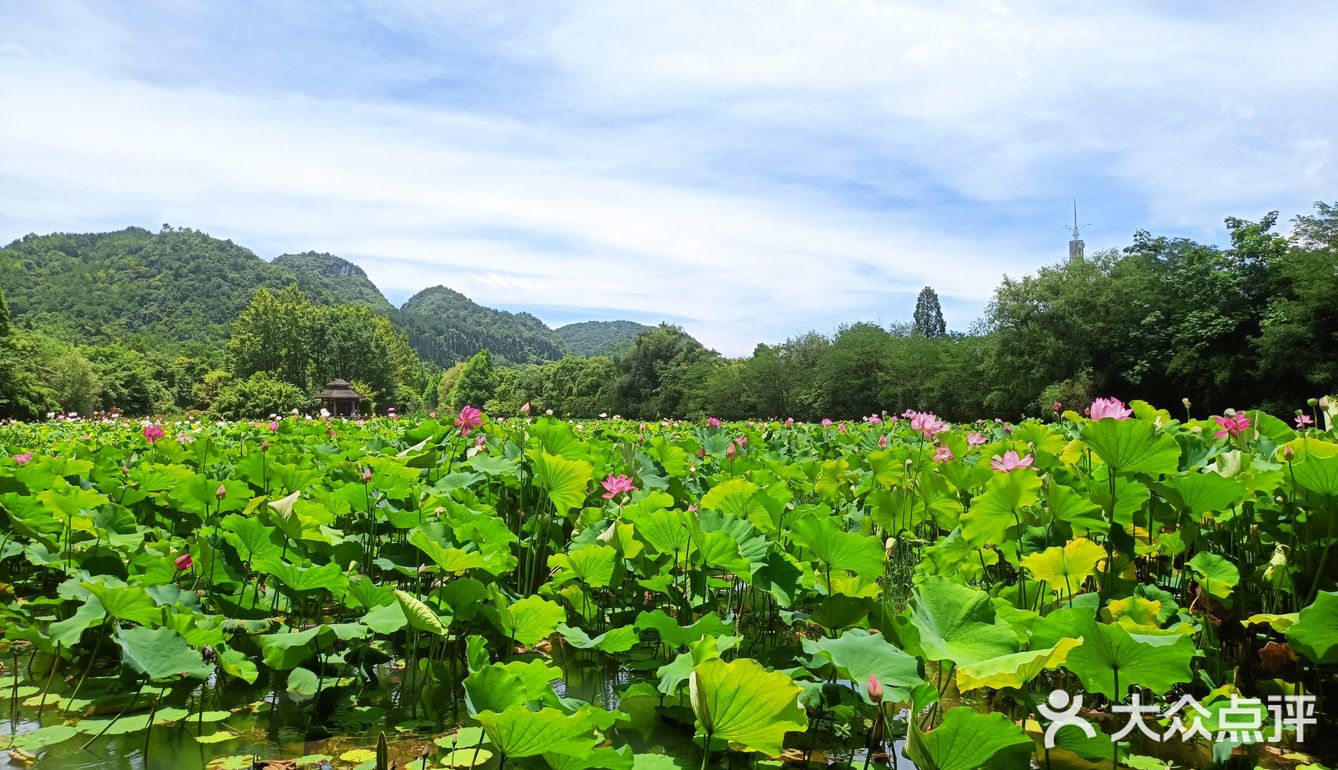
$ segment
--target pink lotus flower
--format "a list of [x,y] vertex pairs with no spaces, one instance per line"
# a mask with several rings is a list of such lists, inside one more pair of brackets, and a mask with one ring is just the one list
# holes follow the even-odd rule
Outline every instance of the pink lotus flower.
[[272,432],[277,432],[280,427],[280,423],[277,421],[270,421],[268,424],[268,429]]
[[1213,437],[1217,439],[1228,437],[1235,439],[1239,438],[1244,432],[1250,428],[1252,423],[1248,415],[1242,412],[1238,412],[1228,416],[1213,416],[1213,420],[1218,423],[1221,428]]
[[991,465],[994,470],[1004,472],[1011,472],[1018,469],[1030,467],[1034,461],[1034,456],[1029,454],[1024,458],[1020,458],[1016,451],[1010,450],[1003,455],[992,458]]
[[1314,425],[1314,420],[1309,414],[1300,414],[1295,417],[1295,424],[1298,429],[1303,429],[1308,427]]
[[142,432],[148,443],[151,444],[164,437],[165,433],[162,427],[155,425],[149,425],[144,427]]
[[979,446],[988,442],[987,437],[980,433],[973,432],[968,434],[967,439],[968,446]]
[[12,458],[18,465],[23,465],[31,461],[33,456],[31,452],[26,452],[13,455]]
[[193,565],[193,560],[190,553],[185,553],[175,559],[175,566],[177,570],[182,571],[191,569]]
[[932,460],[939,463],[948,462],[954,459],[954,456],[950,448],[946,446],[939,446]]
[[821,421],[820,425],[825,428],[833,425],[833,420],[825,418]]
[[876,702],[881,702],[884,695],[884,689],[875,674],[870,674],[868,680],[868,692],[870,699]]
[[188,445],[195,442],[196,437],[187,433],[180,433],[176,438],[176,440],[179,444]]
[[930,440],[936,435],[949,429],[946,422],[939,420],[935,414],[927,412],[922,413],[916,413],[910,420],[911,427],[915,430],[919,431],[926,440]]
[[719,418],[713,417],[708,417],[706,422],[708,427],[715,428],[721,427],[722,422]]
[[611,474],[600,483],[606,491],[602,498],[607,499],[611,499],[620,494],[629,493],[637,489],[634,483],[634,479],[628,476]]
[[462,436],[468,436],[468,434],[483,424],[483,415],[482,410],[466,404],[460,411],[459,416],[455,419],[454,423],[460,430]]
[[486,444],[487,438],[486,434],[481,433],[475,438],[475,443],[476,447],[484,447]]
[[866,423],[873,424],[881,424],[882,420],[881,416],[876,414],[872,414],[865,417],[864,420]]
[[878,442],[881,448],[885,449],[889,446],[888,435],[884,434],[880,436]]
[[1088,409],[1088,413],[1091,419],[1098,420],[1109,418],[1117,420],[1128,420],[1132,415],[1132,409],[1126,407],[1124,403],[1115,398],[1096,398]]
[[787,418],[783,424],[787,427],[792,427],[795,422],[793,418]]
[[1062,411],[1062,403],[1058,401],[1052,402],[1052,410],[1057,413]]
[[736,445],[741,448],[747,445],[747,435],[742,435],[733,440]]

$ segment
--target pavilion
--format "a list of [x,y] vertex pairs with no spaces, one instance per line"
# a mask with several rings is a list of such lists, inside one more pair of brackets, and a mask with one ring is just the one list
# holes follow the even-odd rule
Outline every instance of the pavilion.
[[361,405],[363,396],[351,388],[350,384],[342,379],[335,379],[327,384],[325,389],[317,394],[316,398],[320,401],[320,406],[333,416],[354,417],[361,415]]

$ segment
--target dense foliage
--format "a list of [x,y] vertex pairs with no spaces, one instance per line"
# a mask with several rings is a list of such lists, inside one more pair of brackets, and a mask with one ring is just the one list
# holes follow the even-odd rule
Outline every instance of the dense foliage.
[[446,368],[486,348],[503,360],[514,363],[555,360],[563,355],[562,343],[557,335],[535,316],[527,313],[511,313],[480,306],[458,292],[441,286],[435,286],[424,290],[410,298],[396,315],[396,323],[407,332],[410,342],[425,360]]
[[612,356],[626,352],[640,334],[650,331],[653,327],[631,321],[617,320],[615,321],[593,321],[574,323],[558,327],[554,331],[569,353],[578,356]]
[[[19,726],[10,750],[62,767],[84,746],[110,741],[107,751],[150,767],[200,766],[198,742],[214,767],[245,767],[283,751],[253,727],[300,737],[363,736],[363,748],[302,756],[301,764],[358,767],[510,766],[642,770],[733,765],[750,754],[848,766],[892,766],[899,751],[923,770],[1087,766],[1104,758],[1134,768],[1252,767],[1269,753],[1308,763],[1332,750],[1338,657],[1338,561],[1330,558],[1338,531],[1338,404],[1290,423],[1253,410],[1188,421],[1146,405],[1103,400],[1051,420],[950,425],[927,412],[823,424],[488,419],[469,407],[449,419],[160,424],[72,422],[0,426],[0,579],[13,600],[0,604],[6,691]],[[1154,742],[1169,726],[1153,721],[1113,738],[1120,720],[1096,720],[1093,736],[1065,727],[1051,752],[1037,742],[1053,718],[1042,709],[1052,689],[1083,698],[1088,709],[1171,708],[1189,695],[1201,706],[1178,712],[1179,736]],[[1303,731],[1262,699],[1283,694],[1317,696],[1316,722]],[[1258,716],[1259,737],[1230,730],[1229,713]],[[152,743],[165,730],[181,740]]]

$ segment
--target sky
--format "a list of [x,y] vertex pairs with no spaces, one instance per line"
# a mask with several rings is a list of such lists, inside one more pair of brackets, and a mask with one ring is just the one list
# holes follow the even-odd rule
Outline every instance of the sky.
[[187,226],[245,245],[263,258],[312,249],[355,261],[397,305],[426,286],[445,284],[488,306],[533,312],[551,325],[599,318],[678,323],[706,344],[730,356],[813,329],[829,334],[846,322],[906,323],[922,286],[936,288],[950,329],[969,330],[1004,275],[1018,277],[1065,258],[1075,196],[1088,250],[1124,247],[1137,229],[1225,244],[1224,218],[1280,211],[1284,221],[1338,195],[1337,3],[923,2],[749,0],[598,2],[459,0],[265,2],[6,0],[0,4],[0,243],[30,234]]

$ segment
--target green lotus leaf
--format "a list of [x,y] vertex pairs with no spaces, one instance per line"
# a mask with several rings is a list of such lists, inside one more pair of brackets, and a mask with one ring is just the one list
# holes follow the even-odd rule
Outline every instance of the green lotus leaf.
[[1225,511],[1241,503],[1246,497],[1248,490],[1245,484],[1233,478],[1227,478],[1215,472],[1198,472],[1180,476],[1170,477],[1165,484],[1179,496],[1185,510],[1196,516]]
[[571,508],[579,508],[585,501],[587,494],[587,488],[593,476],[593,469],[590,463],[583,460],[571,460],[542,451],[532,456],[535,483],[548,494],[550,500],[559,515],[565,515]]
[[1169,474],[1177,472],[1181,450],[1179,445],[1172,436],[1158,431],[1155,424],[1149,421],[1131,419],[1127,420],[1103,419],[1086,422],[1082,430],[1082,439],[1104,463],[1119,472],[1129,474],[1138,473],[1152,475]]
[[724,481],[716,485],[703,496],[700,505],[701,509],[718,511],[747,520],[754,515],[766,516],[766,510],[756,498],[759,487],[747,479],[735,477]]
[[111,617],[147,626],[163,625],[164,612],[143,587],[138,586],[118,587],[108,586],[99,582],[86,581],[81,585],[93,595]]
[[56,724],[43,727],[13,736],[12,742],[9,743],[9,748],[22,750],[30,753],[43,751],[51,746],[61,743],[79,734],[80,730],[72,726],[61,724]]
[[186,678],[206,679],[214,668],[205,663],[200,653],[190,647],[185,640],[173,630],[164,628],[154,629],[137,627],[120,629],[115,639],[122,650],[122,660],[130,669],[152,681],[175,681]]
[[631,626],[625,626],[612,629],[596,637],[591,637],[582,629],[568,626],[564,623],[559,623],[556,629],[572,647],[579,649],[598,649],[603,652],[610,653],[618,653],[627,651],[637,644],[639,639],[636,629]]
[[220,669],[229,675],[245,681],[249,684],[254,684],[259,674],[258,668],[247,655],[237,650],[226,648],[218,650],[218,661]]
[[920,732],[916,720],[911,720],[912,728],[908,734],[905,754],[919,770],[1013,770],[1030,767],[1030,759],[1035,747],[1031,738],[1001,713],[982,714],[967,706],[960,706],[947,711],[941,724],[930,732]]
[[433,524],[430,531],[424,527],[416,527],[409,538],[409,543],[423,551],[444,573],[450,574],[463,572],[478,568],[485,569],[494,574],[499,574],[502,570],[490,569],[493,563],[478,551],[469,551],[446,544],[433,537],[442,535],[442,525]]
[[1106,552],[1102,547],[1085,538],[1078,538],[1062,546],[1054,546],[1041,552],[1022,557],[1020,563],[1038,580],[1044,581],[1051,589],[1066,597],[1078,592],[1086,581],[1095,573],[1098,564],[1106,558]]
[[686,512],[675,510],[655,510],[635,515],[634,520],[635,532],[655,551],[672,557],[677,564],[687,560],[693,546],[692,534],[695,524]]
[[1222,600],[1229,597],[1234,587],[1239,583],[1240,577],[1239,570],[1236,566],[1220,556],[1206,551],[1200,551],[1187,563],[1207,593]]
[[1066,522],[1075,534],[1085,535],[1095,531],[1103,534],[1108,531],[1108,525],[1102,508],[1087,496],[1047,476],[1044,481],[1046,502],[1045,507],[1054,521]]
[[876,676],[884,690],[883,701],[909,701],[911,690],[924,682],[920,674],[919,661],[888,642],[881,634],[872,634],[862,629],[850,629],[835,639],[825,638],[815,641],[803,639],[803,649],[810,654],[822,656],[847,677],[866,702],[873,702],[868,691],[870,675]]
[[1020,688],[1040,674],[1043,670],[1056,668],[1063,664],[1072,650],[1083,643],[1081,639],[1064,638],[1058,641],[1055,645],[1041,649],[1024,651],[959,666],[956,670],[956,680],[959,691],[963,692],[984,688],[1000,689],[1009,688]]
[[566,614],[562,607],[556,603],[535,595],[531,595],[511,603],[499,613],[502,631],[514,640],[527,647],[531,646],[554,633],[558,624],[566,620]]
[[555,554],[549,557],[548,562],[550,568],[565,570],[592,588],[604,588],[610,585],[619,562],[618,550],[611,546],[600,544],[581,547],[566,554]]
[[318,644],[328,647],[333,643],[328,640],[335,635],[329,626],[315,626],[304,631],[294,632],[284,632],[258,635],[254,637],[262,652],[263,661],[269,668],[277,670],[289,670],[316,654]]
[[416,597],[404,591],[396,589],[395,594],[410,628],[439,636],[446,634],[446,625],[437,613]]
[[728,663],[718,658],[704,661],[694,668],[690,678],[690,697],[698,734],[727,741],[745,751],[756,751],[774,757],[781,755],[786,733],[807,731],[808,715],[798,701],[800,689],[787,674],[767,671],[760,663],[745,657]]
[[470,715],[476,715],[483,711],[501,712],[511,707],[525,704],[527,700],[524,685],[519,677],[498,665],[490,665],[482,668],[466,677],[463,683],[465,691],[465,702]]
[[496,750],[510,758],[520,758],[549,753],[579,757],[588,756],[599,741],[592,718],[588,713],[581,711],[568,715],[550,707],[532,711],[521,704],[507,708],[503,712],[481,711],[476,717]]
[[1159,695],[1169,692],[1174,685],[1190,681],[1192,677],[1191,662],[1196,652],[1193,640],[1182,633],[1132,633],[1120,625],[1097,622],[1093,608],[1058,609],[1041,620],[1033,629],[1033,643],[1038,646],[1057,643],[1062,638],[1083,638],[1083,644],[1070,652],[1063,666],[1078,676],[1087,691],[1122,701],[1130,687],[1139,686]]
[[374,607],[364,614],[361,622],[374,632],[380,634],[391,634],[407,626],[408,620],[398,599],[393,603]]
[[1296,622],[1286,630],[1288,640],[1293,648],[1315,663],[1324,664],[1338,663],[1338,592],[1319,592],[1316,596],[1315,602],[1300,611]]
[[875,580],[884,574],[886,559],[882,545],[878,540],[859,533],[845,531],[833,517],[815,514],[800,519],[794,523],[790,533],[795,542],[813,553],[814,557],[828,570],[842,570],[851,572],[865,580]]
[[1338,497],[1338,444],[1323,441],[1310,437],[1304,437],[1288,443],[1284,447],[1292,450],[1294,457],[1288,468],[1290,478],[1299,486],[1306,490],[1329,498]]
[[317,693],[320,682],[317,674],[310,670],[302,667],[298,667],[290,670],[287,682],[287,694],[296,701],[308,700]]
[[634,762],[632,746],[624,746],[617,749],[610,747],[597,748],[587,756],[581,757],[561,754],[547,753],[542,756],[552,770],[591,770],[595,768],[610,770],[631,770]]
[[919,644],[926,660],[941,661],[945,660],[964,665],[1017,652],[1018,638],[1009,625],[998,621],[991,598],[986,592],[970,588],[940,576],[930,576],[914,592],[910,621],[918,636]]
[[962,536],[974,545],[1005,542],[1016,539],[1016,529],[1022,518],[1022,511],[1036,503],[1040,498],[1042,479],[1034,473],[995,473],[987,483],[985,491],[972,499],[970,508],[961,518]]
[[658,632],[662,643],[671,648],[684,647],[707,636],[722,637],[734,632],[733,626],[720,619],[715,613],[710,613],[690,625],[684,626],[661,610],[640,613],[633,624],[637,630],[653,629]]

